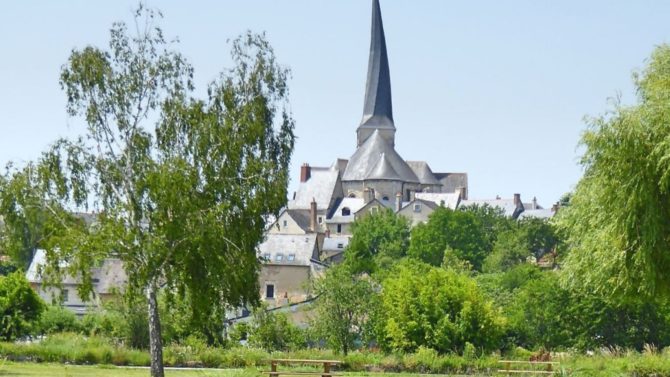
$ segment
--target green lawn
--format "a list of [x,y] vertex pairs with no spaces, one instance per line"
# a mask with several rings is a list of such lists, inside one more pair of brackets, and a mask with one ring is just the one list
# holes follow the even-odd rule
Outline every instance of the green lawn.
[[[31,376],[48,377],[110,377],[114,376],[145,377],[149,376],[149,372],[148,368],[130,368],[110,366],[89,366],[69,365],[46,363],[22,363],[6,362],[0,361],[0,377],[27,377]],[[259,377],[266,376],[254,369],[230,369],[220,370],[212,369],[182,370],[166,369],[166,377]],[[389,375],[407,377],[419,377],[419,374],[393,373],[384,373],[346,372],[344,377],[381,377],[381,375]]]

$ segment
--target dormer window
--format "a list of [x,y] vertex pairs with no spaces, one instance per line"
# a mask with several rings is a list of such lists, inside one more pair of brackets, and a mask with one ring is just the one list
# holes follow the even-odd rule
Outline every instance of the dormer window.
[[342,214],[342,216],[347,216],[351,215],[351,211],[350,208],[346,207],[344,207],[341,212]]
[[415,204],[414,205],[414,212],[421,212],[421,204],[417,204],[419,203]]
[[287,257],[287,261],[290,262],[294,261],[295,259],[295,254],[289,254]]
[[384,201],[389,201],[389,197],[387,196],[385,196],[381,199]]
[[276,253],[275,260],[277,262],[281,262],[283,259],[283,254],[279,253],[277,255]]
[[265,253],[264,252],[263,257],[266,261],[270,261],[271,259],[271,254],[269,253]]

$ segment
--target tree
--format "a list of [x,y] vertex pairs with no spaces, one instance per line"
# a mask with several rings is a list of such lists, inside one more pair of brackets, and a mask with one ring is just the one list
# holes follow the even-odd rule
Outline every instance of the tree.
[[468,342],[481,350],[488,351],[498,347],[505,319],[493,307],[492,302],[485,298],[472,278],[454,270],[434,267],[410,259],[398,264],[389,276],[382,284],[381,311],[384,317],[381,324],[384,337],[379,340],[385,348],[391,351],[410,352],[421,346],[432,348],[441,353],[456,351],[462,352]]
[[315,308],[316,317],[313,323],[316,333],[330,345],[333,349],[346,355],[355,345],[356,341],[361,340],[374,310],[377,295],[369,278],[354,273],[351,267],[345,263],[329,269],[323,278],[316,280],[314,290],[316,295]]
[[532,256],[537,262],[546,254],[555,250],[559,243],[559,238],[552,224],[545,219],[531,218],[519,220],[507,230],[501,233],[497,238],[494,244],[492,252],[486,259],[484,265],[484,269],[489,272],[504,271],[516,265],[526,262]]
[[670,106],[670,45],[660,45],[653,53],[645,69],[634,77],[638,95],[637,105],[625,106],[616,100],[612,110],[605,115],[588,119],[589,127],[580,140],[585,152],[581,158],[584,174],[570,199],[570,206],[559,212],[560,223],[568,238],[569,253],[564,261],[567,282],[605,293],[622,297],[649,296],[670,296],[670,276],[667,272],[670,267],[670,159],[670,114],[667,110]]
[[254,311],[253,320],[247,329],[248,333],[248,340],[250,345],[263,349],[269,352],[276,351],[286,351],[304,348],[306,340],[302,330],[292,323],[285,313],[270,311],[265,307],[261,306]]
[[112,254],[122,260],[128,276],[125,292],[128,298],[144,292],[147,302],[152,376],[163,376],[161,329],[158,305],[159,288],[188,298],[194,314],[205,320],[216,306],[258,304],[257,260],[255,248],[262,239],[266,217],[277,213],[286,201],[289,163],[294,141],[292,120],[287,110],[287,70],[276,63],[273,51],[264,36],[248,33],[233,41],[231,56],[235,66],[210,84],[205,99],[193,99],[192,67],[165,37],[157,24],[161,13],[140,6],[136,14],[138,34],[130,38],[125,23],[114,23],[108,51],[92,47],[73,51],[61,72],[60,84],[67,95],[67,113],[72,116],[83,116],[87,125],[86,135],[76,140],[59,140],[40,159],[41,170],[46,172],[43,196],[70,208],[95,209],[98,214],[94,226],[84,229],[67,228],[59,242],[48,249],[47,275],[59,268],[61,260],[68,260],[68,273],[81,279],[80,295],[85,298],[91,291],[91,267]]
[[353,267],[353,273],[368,272],[376,271],[378,266],[387,267],[406,255],[409,243],[409,221],[405,217],[396,215],[391,209],[369,214],[356,220],[352,226],[352,237],[345,252],[345,261]]
[[470,263],[474,269],[480,271],[484,259],[489,251],[487,237],[481,222],[473,212],[455,211],[440,206],[431,214],[427,223],[418,225],[412,229],[410,246],[408,256],[435,266],[439,266],[443,263],[445,249],[451,248],[457,257]]
[[36,323],[45,307],[43,302],[27,281],[22,272],[18,271],[5,276],[0,276],[0,337],[6,341],[11,341],[29,334],[33,329]]

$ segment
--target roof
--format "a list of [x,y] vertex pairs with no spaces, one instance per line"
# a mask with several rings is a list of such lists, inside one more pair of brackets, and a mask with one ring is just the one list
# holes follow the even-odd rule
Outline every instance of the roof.
[[300,228],[307,231],[310,227],[310,210],[287,210],[287,214],[293,219]]
[[330,207],[332,197],[338,182],[339,174],[338,170],[334,168],[311,167],[311,177],[305,182],[301,182],[293,200],[289,201],[288,206],[289,209],[310,209],[310,205],[313,199],[316,201],[318,210],[325,210]]
[[416,193],[415,196],[416,199],[421,199],[421,200],[435,203],[437,205],[443,205],[448,208],[455,210],[459,203],[463,203],[460,199],[460,192],[459,191],[451,193]]
[[463,207],[468,206],[477,205],[481,206],[487,204],[492,207],[502,209],[505,215],[510,217],[515,218],[519,216],[520,212],[523,212],[523,206],[518,207],[515,203],[513,198],[508,199],[484,199],[462,200],[460,203],[459,207]]
[[[375,178],[376,179],[382,179],[399,180],[405,182],[419,183],[419,180],[407,163],[399,155],[392,146],[383,139],[376,129],[371,136],[360,146],[352,156],[349,161],[342,177],[342,181],[362,181]],[[377,174],[376,168],[378,168],[381,160],[381,166],[387,166],[386,170],[381,172],[382,175]],[[388,169],[389,165],[392,169]]]
[[378,0],[373,0],[372,9],[371,35],[370,50],[364,105],[363,119],[359,128],[374,128],[395,129],[393,118],[390,73],[386,45],[382,19],[380,6]]
[[[310,266],[313,260],[318,261],[318,251],[316,246],[317,238],[316,234],[297,235],[275,234],[268,234],[264,242],[259,245],[258,250],[259,257],[263,257],[269,253],[269,264],[278,265],[297,265]],[[288,255],[294,255],[294,260],[288,260]],[[276,259],[279,254],[283,257],[280,261]]]
[[437,180],[429,166],[425,161],[405,161],[413,171],[419,180],[421,184],[440,185],[440,182]]
[[409,202],[404,202],[402,206],[402,209],[406,208],[412,205],[420,203],[420,204],[424,205],[429,208],[434,209],[440,206],[436,203],[432,201],[420,199],[415,198],[415,199]]
[[[123,267],[123,263],[120,259],[114,258],[106,258],[100,267],[92,269],[92,277],[94,284],[94,291],[99,294],[105,294],[112,293],[117,288],[121,288],[127,283],[127,276]],[[42,266],[46,265],[47,261],[46,252],[42,249],[38,249],[35,254],[26,274],[27,280],[32,283],[42,283],[43,279],[41,273]],[[79,284],[79,280],[67,274],[60,283],[74,285]],[[66,263],[61,263],[61,268],[65,268],[69,265]]]
[[[354,221],[354,214],[359,210],[365,205],[365,200],[362,198],[347,198],[342,199],[333,214],[330,218],[325,221],[328,223],[349,223]],[[342,209],[349,208],[350,212],[350,215],[344,216],[342,214]]]
[[389,180],[398,181],[402,180],[389,161],[386,157],[385,153],[381,153],[380,157],[376,164],[368,173],[366,179],[371,180]]
[[530,210],[526,210],[521,213],[518,218],[520,220],[526,218],[533,218],[548,219],[553,217],[555,213],[550,209],[532,209]]
[[468,187],[468,178],[467,173],[462,173],[443,172],[439,173],[434,173],[435,178],[442,184],[442,192],[452,192],[462,187]]

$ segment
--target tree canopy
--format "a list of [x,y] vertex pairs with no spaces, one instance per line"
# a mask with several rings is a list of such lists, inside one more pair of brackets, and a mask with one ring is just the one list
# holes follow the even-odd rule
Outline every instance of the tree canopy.
[[188,298],[194,314],[204,320],[215,307],[258,303],[258,294],[256,245],[261,241],[267,216],[276,213],[286,203],[289,164],[294,142],[293,121],[288,110],[288,70],[277,63],[272,49],[263,35],[247,33],[231,42],[231,55],[234,67],[224,72],[208,86],[206,99],[196,99],[193,94],[193,68],[164,35],[158,24],[162,15],[141,5],[136,14],[137,34],[131,36],[125,23],[114,23],[108,49],[89,47],[73,50],[61,72],[60,83],[67,96],[67,111],[70,116],[83,118],[87,126],[85,135],[75,140],[60,139],[39,159],[38,199],[71,210],[96,211],[95,223],[88,228],[65,226],[58,240],[47,245],[46,276],[55,276],[67,259],[67,273],[81,278],[80,295],[86,298],[92,291],[91,267],[112,255],[122,260],[128,276],[125,292],[130,296],[145,292],[148,305],[152,376],[163,376],[161,334],[157,298],[160,291]]
[[644,70],[634,76],[638,97],[637,104],[626,106],[615,100],[611,110],[603,116],[588,119],[589,127],[582,137],[581,144],[585,150],[581,160],[584,174],[570,199],[570,206],[562,212],[561,225],[567,235],[570,252],[565,260],[566,281],[602,292],[612,293],[626,297],[642,295],[668,297],[670,293],[670,276],[667,272],[670,267],[670,153],[670,45],[660,45],[653,53]]

